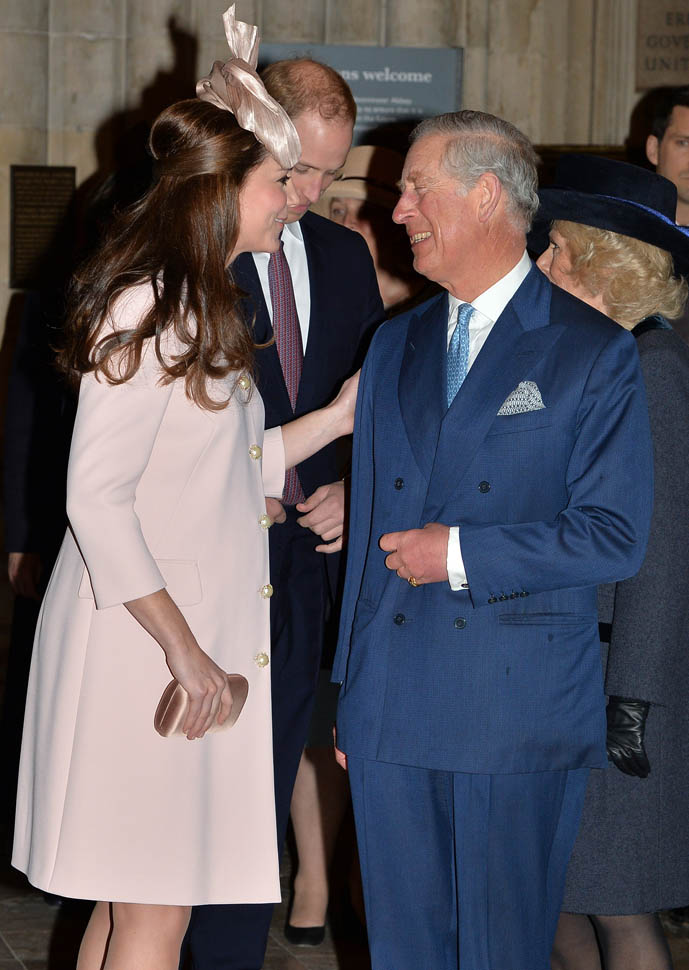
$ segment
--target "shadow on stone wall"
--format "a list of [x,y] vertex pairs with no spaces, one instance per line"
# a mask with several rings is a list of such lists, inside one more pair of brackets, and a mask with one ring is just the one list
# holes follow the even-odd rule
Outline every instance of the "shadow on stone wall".
[[[174,55],[173,67],[168,70],[159,69],[140,95],[138,103],[105,119],[94,134],[97,163],[97,171],[78,186],[67,214],[46,251],[35,280],[35,288],[46,293],[60,294],[75,267],[96,245],[114,210],[124,207],[139,198],[151,181],[151,162],[147,149],[148,134],[153,120],[166,107],[175,101],[194,96],[196,79],[197,37],[180,27],[174,15],[168,19],[167,26]],[[4,416],[9,374],[26,304],[26,290],[18,290],[11,296],[0,353],[0,399]],[[58,295],[56,301],[56,317],[60,316]]]

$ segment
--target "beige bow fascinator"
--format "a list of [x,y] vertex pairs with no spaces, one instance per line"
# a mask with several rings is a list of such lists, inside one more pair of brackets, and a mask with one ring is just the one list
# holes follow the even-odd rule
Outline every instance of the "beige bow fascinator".
[[299,137],[293,124],[286,112],[268,93],[256,70],[259,40],[258,28],[235,19],[235,4],[222,14],[225,33],[232,57],[226,62],[215,61],[209,75],[199,80],[196,86],[197,98],[210,102],[220,109],[231,111],[242,128],[252,132],[283,168],[292,168],[298,160],[301,152]]

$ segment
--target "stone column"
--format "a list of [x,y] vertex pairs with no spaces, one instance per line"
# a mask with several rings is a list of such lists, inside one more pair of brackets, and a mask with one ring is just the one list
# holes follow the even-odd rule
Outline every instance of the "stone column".
[[597,0],[594,39],[594,61],[589,91],[592,105],[591,122],[588,139],[592,144],[622,144],[628,132],[630,115],[640,96],[635,90],[637,15],[638,9],[636,0]]

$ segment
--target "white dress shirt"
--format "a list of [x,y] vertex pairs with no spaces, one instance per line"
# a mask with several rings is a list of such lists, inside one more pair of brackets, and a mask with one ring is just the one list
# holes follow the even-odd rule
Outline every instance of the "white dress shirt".
[[[282,236],[284,251],[291,273],[296,306],[302,337],[302,345],[305,353],[307,344],[310,312],[310,287],[306,254],[302,231],[299,222],[285,224]],[[252,253],[264,296],[267,309],[272,323],[273,315],[268,276],[269,253]]]
[[[471,368],[497,320],[531,269],[532,263],[525,250],[518,263],[503,277],[472,301],[474,312],[469,321],[469,338],[470,342],[468,368]],[[451,526],[448,540],[447,561],[448,580],[452,590],[458,590],[469,586],[463,561],[459,534],[460,530],[459,526]],[[449,306],[447,343],[448,347],[457,322],[457,312],[459,305],[465,302],[449,294]]]

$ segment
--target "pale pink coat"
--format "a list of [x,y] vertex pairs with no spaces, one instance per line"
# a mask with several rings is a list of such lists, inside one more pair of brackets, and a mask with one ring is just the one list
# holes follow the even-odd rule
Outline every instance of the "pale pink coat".
[[[238,389],[227,409],[204,411],[187,399],[182,379],[162,387],[152,346],[135,378],[119,387],[87,375],[82,381],[68,474],[68,512],[70,524],[44,600],[35,642],[23,739],[13,862],[36,886],[56,894],[91,899],[167,904],[194,904],[274,901],[280,899],[275,824],[270,707],[269,570],[264,494],[280,495],[285,472],[280,429],[264,433],[264,406],[256,388]],[[156,701],[171,678],[162,650],[121,604],[167,586],[203,649],[227,672],[244,674],[250,685],[245,707],[234,728],[190,742],[184,738],[161,738],[152,727]],[[131,325],[148,307],[150,287],[137,287],[122,298],[114,314],[116,328]],[[217,387],[224,397],[235,377]]]

